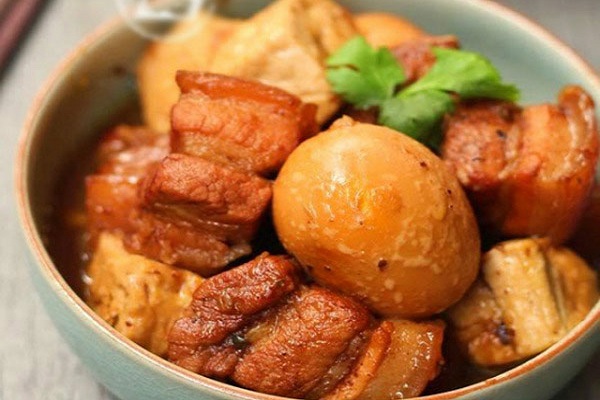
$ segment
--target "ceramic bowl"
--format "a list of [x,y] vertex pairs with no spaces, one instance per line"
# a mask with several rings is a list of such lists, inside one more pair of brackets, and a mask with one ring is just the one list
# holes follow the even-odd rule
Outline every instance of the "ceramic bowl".
[[[151,354],[123,337],[95,314],[67,283],[62,273],[69,267],[52,260],[47,249],[46,229],[51,222],[54,194],[66,161],[76,156],[104,128],[115,122],[122,109],[136,103],[135,82],[132,73],[137,58],[147,42],[119,19],[103,27],[84,41],[56,71],[33,105],[23,133],[16,169],[17,193],[20,216],[24,233],[31,252],[31,272],[36,287],[49,313],[66,340],[97,379],[118,397],[125,400],[178,399],[277,399],[195,375]],[[344,0],[340,1],[355,11],[376,10],[400,13],[432,33],[453,33],[459,37],[464,47],[487,55],[501,71],[506,80],[514,82],[522,89],[524,102],[552,101],[562,86],[569,83],[581,84],[600,104],[600,80],[570,49],[539,27],[517,14],[494,3],[480,0]],[[600,342],[600,303],[589,313],[588,317],[558,343],[537,357],[493,378],[453,391],[425,397],[430,400],[455,399],[501,400],[516,399],[540,400],[549,398],[582,368]],[[232,0],[227,3],[234,15],[247,15],[265,5],[266,1]]]

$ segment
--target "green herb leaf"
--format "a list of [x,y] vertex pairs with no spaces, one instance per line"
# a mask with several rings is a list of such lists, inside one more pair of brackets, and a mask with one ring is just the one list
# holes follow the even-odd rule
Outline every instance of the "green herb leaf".
[[477,53],[460,50],[443,48],[432,48],[436,58],[436,62],[426,75],[404,90],[409,93],[430,90],[440,90],[457,93],[462,98],[489,98],[514,101],[519,100],[519,90],[513,85],[502,83],[501,76],[489,60]]
[[439,48],[432,48],[437,60],[427,74],[411,85],[398,92],[398,87],[406,81],[403,69],[390,51],[384,48],[375,49],[370,46],[363,37],[356,37],[348,42],[327,60],[327,77],[335,92],[341,95],[343,99],[358,108],[380,107],[379,123],[404,133],[424,143],[434,146],[441,141],[440,130],[440,123],[444,115],[453,111],[455,102],[455,94],[462,98],[488,98],[515,101],[519,98],[519,91],[514,85],[503,83],[499,73],[488,59],[477,53],[453,49]]
[[434,90],[429,90],[412,93],[403,93],[382,103],[380,107],[379,123],[404,133],[423,143],[429,142],[430,134],[434,131],[443,115],[454,110],[454,102],[451,96],[442,91]]
[[336,93],[342,96],[344,100],[362,109],[377,106],[394,95],[397,86],[405,81],[405,76],[402,68],[398,63],[392,53],[387,48],[373,49],[362,36],[358,36],[348,42],[327,60],[327,78]]

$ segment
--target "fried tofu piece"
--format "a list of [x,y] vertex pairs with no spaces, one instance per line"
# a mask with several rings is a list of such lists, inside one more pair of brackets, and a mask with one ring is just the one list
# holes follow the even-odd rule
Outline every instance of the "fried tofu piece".
[[482,271],[484,280],[489,286],[494,295],[498,305],[503,310],[503,321],[508,328],[515,332],[514,341],[515,349],[518,354],[529,355],[537,354],[559,340],[566,332],[566,327],[563,321],[552,284],[552,277],[548,275],[548,269],[553,268],[545,258],[545,244],[534,240],[520,240],[507,242],[496,246],[485,255]]
[[526,355],[519,355],[513,345],[515,333],[503,320],[503,312],[495,298],[494,294],[483,280],[477,280],[461,301],[447,312],[457,336],[462,351],[472,363],[482,366],[492,366],[506,364],[527,357]]
[[568,330],[572,328],[585,318],[585,317],[598,300],[599,296],[597,276],[596,272],[580,257],[568,248],[562,247],[557,248],[551,247],[546,250],[546,256],[549,262],[552,266],[552,280],[557,298],[557,303],[559,307],[564,324]]
[[171,147],[173,151],[201,157],[261,175],[266,175],[279,169],[293,150],[305,139],[317,133],[318,128],[315,121],[315,106],[302,103],[300,99],[279,89],[256,82],[216,74],[187,72],[177,73],[177,81],[183,94],[173,110],[172,119]]
[[325,74],[325,59],[347,41],[358,34],[350,12],[331,0],[278,0],[241,24],[219,48],[214,57],[209,71],[254,80],[282,89],[297,96],[305,103],[312,103],[318,105],[317,120],[320,124],[328,120],[339,108],[341,101],[332,91]]
[[546,239],[520,239],[501,243],[484,255],[482,270],[482,277],[459,303],[447,312],[456,330],[458,340],[466,354],[474,363],[485,366],[501,365],[523,360],[544,350],[560,340],[569,330],[583,319],[599,298],[596,274],[581,258],[567,248],[552,248]]
[[179,90],[175,81],[175,75],[178,70],[206,71],[210,69],[210,65],[216,51],[235,29],[240,24],[240,20],[228,19],[208,13],[201,13],[195,18],[179,22],[164,40],[154,42],[146,49],[137,67],[137,76],[143,116],[145,124],[154,130],[161,133],[168,133],[170,129],[170,111],[179,98]]
[[484,227],[508,237],[520,237],[533,235],[550,237],[554,244],[562,244],[571,236],[587,204],[593,188],[599,153],[599,139],[593,99],[581,87],[567,86],[560,92],[557,105],[547,104],[531,106],[521,109],[512,104],[488,100],[463,103],[446,121],[442,155],[447,165],[454,171],[469,195]]
[[94,254],[86,272],[89,279],[87,302],[98,315],[126,337],[159,356],[165,356],[167,349],[167,335],[175,321],[182,316],[184,310],[192,300],[192,295],[202,282],[202,278],[193,273],[175,268],[126,251],[119,237],[108,233],[102,233],[99,238]]

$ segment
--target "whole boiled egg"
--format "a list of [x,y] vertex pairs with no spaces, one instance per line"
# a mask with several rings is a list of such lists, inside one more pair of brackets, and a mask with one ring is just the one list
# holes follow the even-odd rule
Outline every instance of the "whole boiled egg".
[[331,129],[304,142],[291,154],[274,183],[273,216],[277,234],[285,248],[299,261],[318,284],[358,298],[379,315],[412,318],[428,317],[444,310],[459,300],[474,281],[478,272],[480,255],[480,238],[473,211],[456,178],[436,155],[420,143],[405,135],[382,126],[358,123],[346,117],[334,123]]

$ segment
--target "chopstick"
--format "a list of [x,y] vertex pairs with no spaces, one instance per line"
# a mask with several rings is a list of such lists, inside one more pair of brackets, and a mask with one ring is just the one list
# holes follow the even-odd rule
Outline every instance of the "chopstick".
[[14,4],[14,0],[0,0],[0,19],[3,18],[5,13],[9,7],[13,2]]
[[1,73],[9,61],[10,57],[16,49],[27,30],[27,28],[41,9],[46,0],[0,0],[0,71]]

